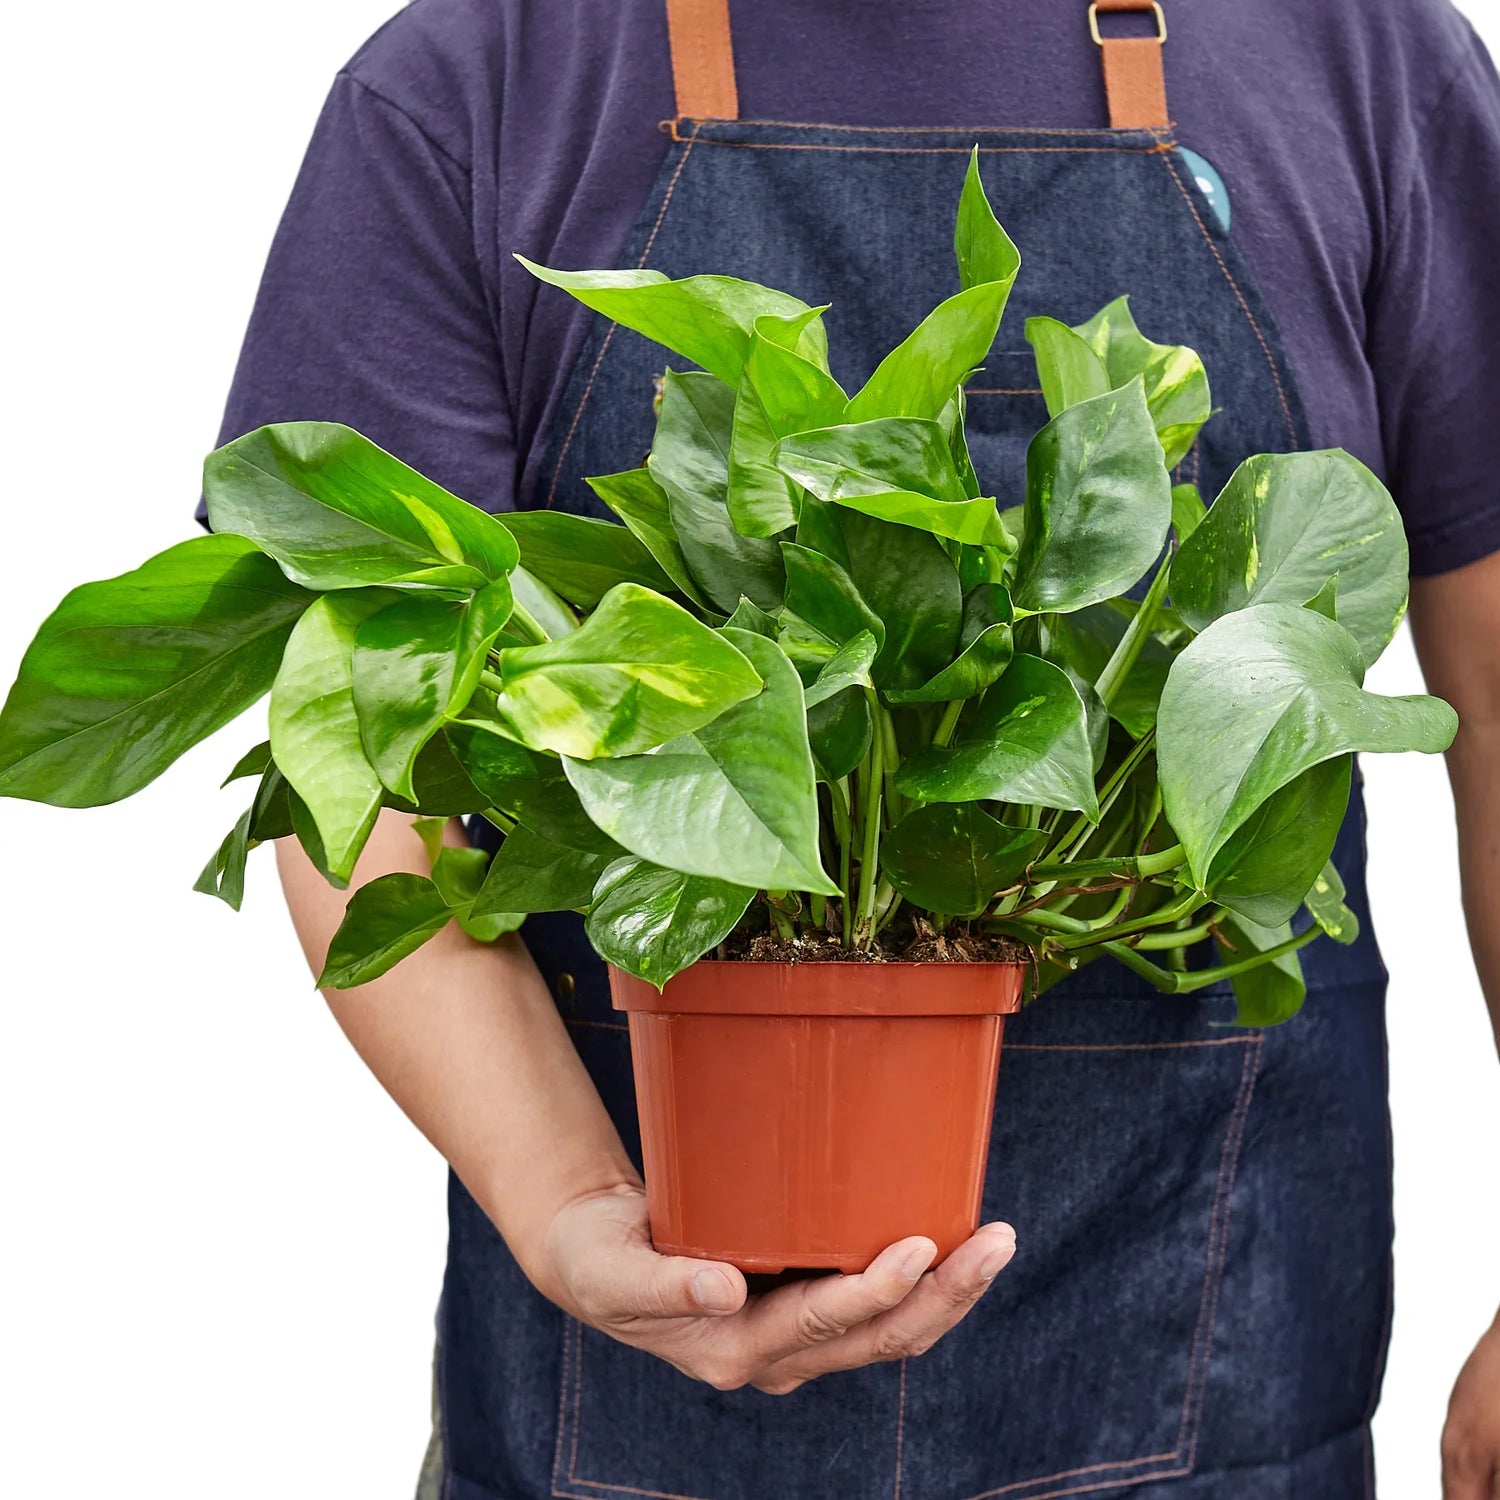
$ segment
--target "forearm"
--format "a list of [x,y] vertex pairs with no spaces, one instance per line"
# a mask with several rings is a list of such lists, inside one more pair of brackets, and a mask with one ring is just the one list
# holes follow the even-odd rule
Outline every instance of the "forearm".
[[1457,813],[1459,854],[1464,908],[1473,955],[1489,1010],[1498,1048],[1500,1044],[1500,723],[1482,722],[1463,726],[1448,757]]
[[[383,977],[352,990],[327,992],[328,1004],[356,1050],[409,1117],[450,1163],[504,1237],[528,1274],[547,1291],[540,1248],[548,1225],[564,1202],[638,1177],[574,1048],[545,984],[520,939],[513,934],[490,946],[474,942],[452,925]],[[282,880],[299,938],[316,973],[349,896],[328,886],[293,839],[276,845]],[[352,887],[396,870],[427,873],[426,855],[408,816],[385,811],[356,868]]]

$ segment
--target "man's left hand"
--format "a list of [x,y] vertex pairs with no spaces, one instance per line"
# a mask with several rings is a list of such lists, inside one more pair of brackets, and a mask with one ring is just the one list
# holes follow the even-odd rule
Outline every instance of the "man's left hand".
[[1496,1319],[1462,1369],[1453,1392],[1442,1438],[1443,1500],[1500,1500],[1500,1317]]

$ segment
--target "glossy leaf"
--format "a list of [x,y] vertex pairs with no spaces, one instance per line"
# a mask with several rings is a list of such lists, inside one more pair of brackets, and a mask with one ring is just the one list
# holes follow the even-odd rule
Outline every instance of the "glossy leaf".
[[519,546],[521,563],[529,572],[571,604],[591,610],[609,589],[622,582],[633,582],[660,592],[670,591],[675,585],[644,543],[623,525],[555,510],[537,509],[505,513],[504,522]]
[[1241,824],[1212,859],[1206,890],[1219,902],[1244,917],[1265,927],[1275,927],[1291,920],[1317,880],[1333,849],[1348,802],[1353,757],[1343,756],[1314,766],[1272,795]]
[[376,584],[472,589],[509,574],[518,560],[517,546],[502,522],[454,496],[346,426],[324,422],[290,422],[260,428],[215,451],[205,462],[204,490],[210,523],[215,531],[242,534],[277,560],[288,577],[313,589],[340,589]]
[[1033,439],[1028,449],[1024,536],[1017,554],[1012,594],[1016,605],[1032,612],[1077,610],[1127,591],[1158,558],[1171,521],[1170,485],[1139,382],[1127,386],[1073,406],[1051,420]]
[[484,811],[490,804],[489,799],[474,785],[452,750],[446,733],[439,733],[429,740],[417,756],[412,773],[413,797],[407,800],[388,790],[383,800],[385,806],[412,813],[435,817],[464,816]]
[[887,418],[802,432],[780,442],[774,456],[780,470],[823,501],[959,541],[1008,547],[1010,542],[992,498],[970,498],[955,463],[947,434],[939,422],[905,418]]
[[775,610],[781,604],[783,581],[779,548],[774,540],[742,536],[732,525],[727,506],[728,468],[735,392],[709,375],[666,373],[656,434],[648,464],[651,475],[668,497],[670,520],[692,576],[710,600],[728,614],[744,595],[766,610]]
[[1013,658],[1010,600],[1002,585],[982,583],[965,596],[959,656],[920,687],[910,690],[891,690],[886,694],[892,704],[947,702],[977,697],[1001,677]]
[[1008,827],[971,803],[919,806],[886,835],[880,847],[881,870],[900,893],[922,909],[964,916],[979,915],[997,892],[1015,883],[1046,844],[1046,836],[1034,829]]
[[428,594],[407,594],[367,617],[356,630],[352,663],[353,698],[365,754],[385,785],[403,799],[414,799],[413,773],[418,754],[446,720],[459,712],[474,693],[487,653],[509,618],[512,602],[508,580],[501,579],[466,599],[456,600]]
[[959,386],[935,418],[945,434],[955,467],[966,495],[972,497],[980,495],[982,490],[973,466],[966,435],[967,405],[964,389]]
[[[1259,1027],[1275,1025],[1289,1019],[1301,1009],[1306,996],[1306,987],[1297,953],[1292,952],[1233,977],[1231,983],[1238,1002],[1237,1025]],[[1243,918],[1220,919],[1216,945],[1222,963],[1234,963],[1266,951],[1291,938],[1291,928],[1288,924],[1266,927]]]
[[864,599],[846,570],[824,555],[794,543],[783,542],[781,546],[786,576],[786,611],[809,626],[835,647],[842,646],[859,634],[868,633],[874,637],[878,649],[886,637],[884,624]]
[[1216,621],[1183,651],[1172,666],[1159,710],[1157,754],[1167,817],[1186,850],[1195,877],[1202,884],[1218,851],[1263,801],[1312,767],[1352,751],[1444,751],[1452,741],[1458,723],[1451,707],[1427,696],[1381,697],[1362,690],[1364,666],[1357,642],[1339,625],[1299,605],[1263,604],[1241,609]]
[[669,499],[645,466],[611,475],[588,478],[586,482],[602,502],[617,514],[670,579],[673,586],[696,605],[705,602],[693,579],[672,523]]
[[868,701],[862,689],[848,688],[807,708],[808,735],[817,778],[821,782],[832,782],[851,774],[860,764],[869,750],[873,735],[873,723]]
[[982,277],[936,307],[897,348],[884,358],[862,390],[850,402],[847,415],[849,421],[902,416],[934,419],[952,396],[954,389],[987,359],[1020,264],[1018,252],[995,220],[981,186],[977,153],[971,158],[960,202],[956,243],[963,278]]
[[75,588],[43,624],[25,654],[0,717],[0,794],[75,808],[115,802],[143,788],[187,750],[235,717],[267,692],[293,626],[313,597],[285,580],[273,562],[237,536],[204,536],[168,549],[129,574]]
[[343,990],[361,985],[381,976],[441,931],[453,915],[450,905],[434,883],[425,877],[408,873],[392,873],[370,880],[353,893],[344,917],[331,942],[318,984],[320,988]]
[[482,849],[450,846],[440,848],[433,862],[432,880],[447,902],[462,932],[479,942],[494,942],[505,933],[517,930],[523,924],[526,913],[518,911],[497,911],[475,912],[476,900],[482,888],[490,861],[488,854]]
[[317,829],[328,873],[336,883],[346,883],[382,803],[383,785],[364,749],[353,693],[353,659],[356,631],[365,620],[392,601],[394,595],[381,589],[324,594],[302,616],[291,636],[272,689],[269,714],[270,741],[277,766],[304,803]]
[[736,395],[727,470],[727,507],[733,525],[743,536],[770,537],[796,524],[798,487],[773,465],[772,454],[779,440],[792,434],[840,421],[847,402],[846,394],[828,372],[785,346],[786,324],[798,321],[760,318],[757,323]]
[[1192,483],[1175,484],[1171,489],[1172,511],[1172,524],[1180,547],[1191,536],[1206,517],[1207,511],[1197,487]]
[[[1131,618],[1110,604],[1100,604],[1054,618],[1050,621],[1048,655],[1071,668],[1091,684],[1097,682],[1124,635]],[[1174,654],[1154,636],[1147,636],[1129,673],[1115,690],[1108,713],[1138,740],[1156,723],[1157,707]]]
[[500,652],[499,674],[504,684],[498,706],[528,745],[580,758],[632,755],[699,728],[731,706],[760,692],[760,678],[736,646],[666,598],[632,583],[615,586],[578,630],[558,641]]
[[196,881],[193,889],[197,892],[218,897],[236,911],[240,910],[243,898],[247,858],[250,845],[251,810],[247,809],[224,839]]
[[1143,336],[1135,324],[1126,296],[1112,302],[1075,331],[1091,346],[1103,362],[1111,387],[1120,388],[1140,376],[1151,417],[1164,451],[1166,468],[1174,468],[1185,456],[1212,409],[1207,375],[1200,357],[1191,348],[1156,344]]
[[1079,810],[1096,819],[1099,813],[1094,784],[1094,762],[1084,702],[1064,669],[1033,655],[1017,655],[1003,677],[986,695],[973,722],[951,748],[929,747],[908,758],[896,778],[898,790],[930,802],[1002,801]]
[[941,543],[933,536],[851,512],[844,513],[842,529],[850,558],[849,573],[860,595],[884,626],[884,639],[872,673],[881,687],[900,690],[919,687],[952,661],[957,651],[963,622],[963,596],[956,568]]
[[520,825],[506,837],[494,858],[484,883],[477,896],[471,915],[482,916],[497,912],[546,912],[588,907],[595,882],[606,866],[624,853],[617,846],[600,853],[584,852],[552,841]]
[[749,630],[770,639],[775,639],[778,632],[778,617],[761,609],[750,600],[742,597],[725,624],[733,628]]
[[577,616],[560,596],[518,564],[508,577],[516,608],[525,611],[549,639],[555,639],[576,629],[579,623]]
[[1318,927],[1336,942],[1346,946],[1354,943],[1359,936],[1360,926],[1357,916],[1346,904],[1346,887],[1331,859],[1325,866],[1307,893],[1305,902],[1307,909]]
[[637,859],[620,859],[605,870],[596,886],[585,929],[594,948],[609,964],[659,987],[729,937],[755,894],[755,889],[731,885],[721,880],[686,874]]
[[[674,281],[654,269],[564,271],[549,269],[517,255],[516,259],[538,279],[566,291],[588,307],[691,360],[732,386],[739,379],[756,319],[767,314],[791,318],[812,311],[796,297],[750,282],[714,275],[701,275]],[[820,321],[814,320],[800,334],[799,351],[826,367],[826,337]]]
[[1112,386],[1101,357],[1082,336],[1058,320],[1047,317],[1033,317],[1026,320],[1025,337],[1034,350],[1039,380],[1050,417],[1055,417],[1070,407],[1108,392]]
[[565,770],[592,820],[632,854],[682,871],[770,889],[839,893],[822,870],[818,847],[818,818],[813,765],[808,741],[802,686],[794,667],[775,644],[749,632],[725,629],[723,635],[744,653],[764,681],[764,690],[693,733],[675,739],[653,754],[587,761],[565,758]]
[[855,635],[832,656],[819,672],[815,680],[804,689],[805,706],[810,709],[839,693],[852,688],[873,686],[869,671],[879,648],[876,636],[868,630],[863,630]]
[[244,754],[220,784],[222,789],[236,780],[251,776],[260,776],[272,762],[270,743],[266,740],[259,743]]
[[1336,619],[1355,637],[1366,665],[1372,664],[1393,636],[1407,605],[1408,551],[1400,516],[1387,490],[1369,470],[1341,449],[1254,457],[1239,465],[1203,522],[1181,548],[1173,565],[1172,600],[1187,624],[1200,631],[1225,614],[1257,603],[1307,603],[1337,574]]

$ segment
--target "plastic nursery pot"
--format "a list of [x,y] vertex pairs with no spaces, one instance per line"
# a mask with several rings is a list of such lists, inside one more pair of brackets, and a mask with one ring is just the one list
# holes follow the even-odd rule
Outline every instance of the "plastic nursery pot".
[[613,1005],[627,1012],[653,1241],[658,1251],[728,1261],[746,1271],[773,1272],[792,1267],[862,1271],[880,1250],[906,1235],[927,1235],[945,1257],[977,1228],[1005,1015],[1020,1007],[1025,968],[1015,963],[893,963],[700,961],[668,982],[663,990],[611,968]]

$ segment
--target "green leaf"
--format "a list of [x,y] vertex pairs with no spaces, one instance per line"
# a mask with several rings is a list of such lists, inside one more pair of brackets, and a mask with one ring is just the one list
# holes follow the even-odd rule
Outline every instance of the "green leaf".
[[935,418],[969,374],[984,364],[993,344],[1020,262],[1018,252],[995,220],[984,195],[976,155],[971,158],[960,202],[955,241],[964,289],[938,306],[878,367],[865,386],[849,403],[848,421],[897,416]]
[[[864,759],[872,741],[873,727],[868,701],[862,688],[848,687],[807,708],[808,736],[818,781],[833,782],[852,773]],[[829,670],[833,664],[831,660],[823,670]]]
[[226,787],[235,780],[251,776],[260,776],[271,763],[271,753],[269,741],[265,740],[253,747],[243,755],[220,785]]
[[976,145],[971,152],[955,223],[954,246],[961,287],[967,290],[992,283],[1013,281],[1019,266],[1019,256],[1015,246],[999,223],[984,192],[979,170],[979,149]]
[[[946,435],[955,467],[966,495],[972,497],[980,495],[982,489],[974,469],[966,435],[966,397],[963,387],[958,387],[935,418]],[[1007,550],[1014,551],[1013,542]]]
[[1012,593],[1016,606],[1034,612],[1076,610],[1124,592],[1150,568],[1159,555],[1171,520],[1171,488],[1139,382],[1070,407],[1048,423],[1033,439],[1028,450],[1024,534],[1017,557]]
[[1338,576],[1335,572],[1314,596],[1305,602],[1305,607],[1312,609],[1330,620],[1337,620],[1337,604]]
[[473,695],[488,651],[510,617],[512,602],[508,580],[499,580],[466,599],[454,600],[428,594],[411,594],[397,599],[364,620],[356,631],[352,663],[353,698],[365,753],[386,786],[403,799],[415,799],[413,776],[417,755],[447,719],[458,713]]
[[1095,821],[1098,817],[1093,758],[1085,706],[1074,684],[1061,667],[1037,657],[1021,653],[983,700],[973,723],[952,748],[929,747],[908,758],[895,780],[898,790],[930,802],[1003,801],[1082,811]]
[[585,481],[603,503],[618,515],[671,580],[673,586],[695,604],[702,606],[705,602],[693,579],[672,523],[668,498],[645,466],[613,475],[589,478]]
[[719,877],[738,885],[839,894],[822,870],[818,846],[818,810],[801,683],[793,666],[776,645],[753,633],[726,629],[722,634],[744,653],[766,684],[760,694],[727,710],[712,722],[669,743],[653,754],[587,761],[565,758],[564,767],[592,820],[632,854],[686,873]]
[[[1262,1027],[1278,1024],[1289,1019],[1300,1010],[1305,999],[1306,989],[1297,952],[1292,952],[1233,977],[1231,981],[1238,1003],[1237,1025]],[[1216,945],[1223,963],[1233,963],[1266,951],[1291,938],[1291,928],[1286,923],[1267,928],[1245,918],[1220,918]]]
[[425,817],[414,820],[412,827],[421,840],[430,865],[435,865],[445,845],[444,835],[448,824],[448,819],[439,817]]
[[505,840],[492,861],[487,878],[474,903],[472,914],[482,916],[495,912],[533,913],[587,908],[597,879],[610,863],[625,852],[613,845],[606,852],[588,853],[559,844],[519,825]]
[[672,526],[694,579],[712,602],[727,614],[743,595],[764,609],[774,611],[781,603],[783,583],[780,552],[774,540],[741,536],[732,524],[727,507],[728,468],[735,392],[709,375],[666,372],[660,414],[648,466],[652,477],[667,495]]
[[1108,392],[1112,387],[1102,359],[1090,344],[1071,328],[1057,320],[1047,317],[1031,317],[1025,323],[1025,337],[1034,350],[1038,374],[1049,416],[1054,418],[1070,407]]
[[1337,575],[1337,620],[1355,637],[1367,667],[1383,652],[1404,615],[1407,599],[1408,550],[1400,516],[1387,490],[1367,468],[1341,449],[1314,452],[1252,457],[1238,467],[1199,527],[1183,545],[1173,565],[1172,599],[1186,623],[1200,631],[1224,614],[1260,603],[1305,603],[1318,595],[1332,575]]
[[508,575],[515,605],[526,612],[549,639],[555,639],[576,629],[579,622],[572,610],[552,589],[519,565]]
[[666,598],[634,584],[616,585],[578,630],[558,641],[501,651],[498,666],[505,690],[499,694],[499,709],[528,745],[584,759],[635,754],[695,729],[761,690],[758,675],[736,646]]
[[464,768],[492,806],[511,815],[528,828],[554,842],[589,853],[612,850],[612,841],[588,818],[558,759],[518,744],[483,724],[466,721],[449,726],[447,736]]
[[1447,704],[1430,696],[1381,697],[1362,690],[1364,666],[1357,642],[1343,627],[1299,605],[1263,604],[1241,609],[1214,622],[1173,663],[1159,708],[1157,755],[1167,817],[1186,850],[1195,879],[1203,884],[1216,854],[1259,805],[1313,766],[1353,751],[1445,751],[1457,730],[1457,717]]
[[506,933],[517,930],[525,920],[526,911],[481,910],[479,901],[490,864],[489,855],[481,848],[442,847],[433,863],[432,880],[448,903],[461,930],[476,941],[493,942]]
[[313,589],[340,589],[376,584],[472,589],[510,574],[519,558],[514,540],[499,520],[455,497],[345,425],[324,422],[289,422],[260,428],[215,451],[205,462],[204,492],[213,531],[238,533],[278,560],[287,576]]
[[997,892],[1014,884],[1046,844],[1046,836],[1034,829],[1008,827],[970,803],[918,807],[885,836],[880,847],[881,872],[902,895],[922,909],[962,916],[975,916],[982,912]]
[[1192,483],[1175,484],[1171,489],[1172,509],[1172,524],[1176,534],[1179,547],[1188,540],[1205,518],[1207,511],[1197,487]]
[[[1072,669],[1090,683],[1096,683],[1120,643],[1131,618],[1110,604],[1098,604],[1064,615],[1054,616],[1049,623],[1047,655]],[[1148,635],[1133,666],[1114,693],[1108,713],[1138,740],[1156,723],[1157,707],[1174,656],[1157,638]]]
[[272,688],[269,715],[270,739],[276,764],[304,803],[318,833],[327,870],[336,883],[346,883],[382,804],[383,786],[364,749],[353,694],[353,657],[356,632],[362,623],[394,598],[387,590],[362,590],[323,595],[310,606],[292,633]]
[[293,835],[294,830],[291,815],[291,788],[277,767],[272,762],[265,769],[250,811],[249,838],[252,846],[257,844]]
[[877,637],[867,629],[851,637],[825,664],[812,684],[806,687],[804,693],[805,706],[810,709],[846,689],[871,687],[870,667],[878,651]]
[[1123,387],[1139,376],[1143,382],[1147,405],[1164,452],[1165,467],[1174,468],[1189,451],[1199,430],[1212,412],[1207,374],[1197,353],[1186,346],[1159,345],[1145,338],[1136,327],[1126,296],[1111,303],[1075,331],[1091,346],[1103,362],[1112,388]]
[[721,880],[690,875],[635,859],[620,859],[606,869],[597,884],[585,928],[593,947],[609,964],[659,987],[723,941],[733,930],[756,893],[753,889],[731,885]]
[[778,443],[774,458],[780,470],[822,500],[892,522],[968,543],[1008,546],[1010,541],[1000,520],[993,498],[970,498],[955,463],[947,432],[938,421],[909,418],[886,418],[801,432]]
[[286,581],[274,564],[239,537],[205,536],[175,546],[121,577],[76,587],[43,624],[27,650],[0,717],[0,794],[75,808],[112,803],[139,791],[190,748],[256,702],[269,688],[288,637],[312,596]]
[[247,809],[223,841],[198,878],[193,888],[197,892],[218,897],[236,911],[240,910],[243,898],[246,864],[250,842],[249,833],[253,810]]
[[441,931],[453,915],[448,901],[430,879],[410,873],[393,873],[376,878],[357,889],[346,907],[345,915],[331,942],[322,973],[317,981],[319,988],[343,990],[361,985],[381,976]]
[[[563,271],[546,268],[518,255],[516,259],[538,279],[564,290],[588,307],[691,360],[732,386],[737,382],[746,359],[756,319],[767,314],[789,318],[812,312],[808,305],[787,294],[754,283],[723,276],[704,275],[673,281],[655,269]],[[801,331],[798,352],[826,367],[826,334],[816,318]]]
[[744,536],[771,537],[797,523],[798,487],[775,468],[772,457],[777,441],[794,433],[840,421],[848,396],[825,370],[794,352],[775,337],[786,335],[785,320],[762,318],[758,320],[736,396],[727,470],[727,509],[735,529]]
[[794,543],[782,542],[781,546],[786,576],[786,610],[799,621],[804,622],[834,647],[842,646],[861,633],[872,634],[879,648],[885,637],[885,625],[865,601],[847,571],[827,556]]
[[583,609],[592,609],[609,589],[622,582],[633,582],[660,592],[670,591],[675,583],[654,558],[647,546],[624,525],[559,511],[539,509],[505,513],[505,524],[519,546],[521,563],[534,576],[568,601]]
[[892,704],[953,701],[977,697],[1002,676],[1013,657],[1010,599],[1002,585],[985,583],[975,587],[965,596],[963,624],[959,643],[961,650],[956,659],[915,690],[890,690],[886,695]]
[[778,631],[778,620],[776,616],[760,609],[752,600],[742,597],[725,624],[733,628],[749,630],[770,639],[775,639]]
[[1335,866],[1329,860],[1306,895],[1306,906],[1316,925],[1327,935],[1342,945],[1351,945],[1357,940],[1360,930],[1358,919],[1345,903],[1346,887]]
[[957,570],[941,543],[935,537],[852,512],[844,512],[842,528],[850,558],[849,573],[860,595],[884,626],[884,639],[872,673],[881,688],[902,690],[918,687],[952,661],[958,649],[963,619],[963,596]]
[[1334,847],[1348,801],[1353,757],[1341,756],[1310,768],[1271,796],[1247,817],[1213,857],[1206,890],[1215,900],[1244,917],[1268,928],[1290,921],[1316,881]]
[[463,816],[484,811],[490,804],[489,799],[475,786],[454,754],[445,733],[433,736],[418,754],[412,773],[413,798],[405,799],[388,790],[383,800],[385,806],[433,817]]

